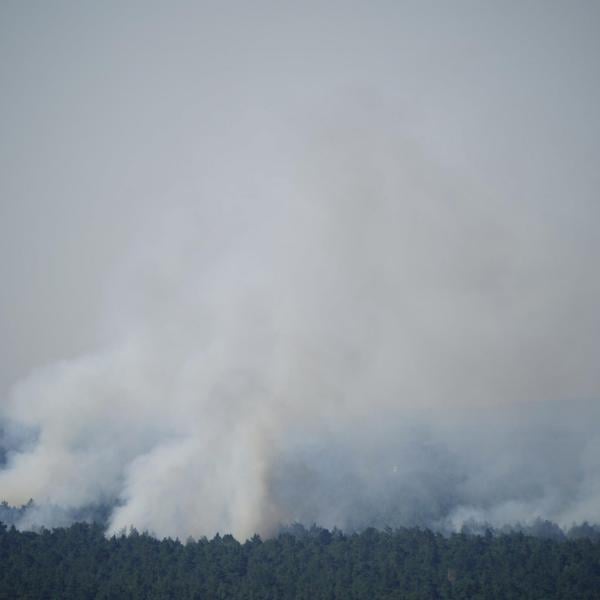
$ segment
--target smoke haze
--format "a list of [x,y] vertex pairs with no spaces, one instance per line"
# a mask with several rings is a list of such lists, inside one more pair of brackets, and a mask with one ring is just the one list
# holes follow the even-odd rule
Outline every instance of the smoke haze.
[[0,158],[1,321],[0,498],[16,505],[35,499],[20,526],[61,524],[95,506],[111,505],[109,532],[133,525],[161,536],[271,534],[283,523],[300,522],[347,528],[416,524],[452,530],[473,519],[497,526],[544,517],[565,526],[586,520],[600,523],[600,317],[598,164],[600,157],[599,11],[590,3],[511,4],[341,3],[295,5],[260,3],[106,3],[93,7],[61,2],[51,5],[4,3],[0,10]]

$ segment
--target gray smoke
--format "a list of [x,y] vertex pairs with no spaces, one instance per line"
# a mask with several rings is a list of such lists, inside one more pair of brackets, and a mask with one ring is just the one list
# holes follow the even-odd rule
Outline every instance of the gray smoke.
[[[46,111],[30,99],[18,106],[27,78],[3,71],[3,77],[22,86],[3,105],[4,118],[36,116],[51,132],[26,131],[17,171],[7,183],[3,203],[10,257],[2,259],[8,339],[14,342],[2,380],[14,382],[0,404],[4,464],[0,473],[0,497],[15,505],[36,500],[20,526],[61,524],[95,506],[111,505],[110,532],[132,525],[160,536],[273,533],[281,523],[301,522],[346,528],[416,524],[452,530],[472,521],[501,525],[549,518],[563,527],[586,520],[600,523],[600,351],[599,208],[594,158],[598,156],[596,100],[600,100],[594,29],[598,11],[565,13],[567,6],[499,9],[492,14],[466,5],[454,12],[382,5],[383,17],[356,6],[307,9],[306,14],[260,4],[252,14],[239,5],[232,15],[215,6],[146,9],[140,22],[131,8],[118,16],[110,5],[92,19],[72,5],[50,13],[37,47],[20,38],[5,42],[28,52],[2,64],[19,65],[55,105]],[[58,80],[71,85],[68,99],[44,78],[40,43],[51,48],[49,62],[64,68]],[[14,26],[40,27],[35,15],[4,7]],[[56,153],[76,163],[37,181]],[[66,28],[67,15],[95,38]],[[50,140],[62,142],[55,150],[36,147]],[[72,132],[52,126],[63,118]],[[75,97],[78,114],[65,107]]]

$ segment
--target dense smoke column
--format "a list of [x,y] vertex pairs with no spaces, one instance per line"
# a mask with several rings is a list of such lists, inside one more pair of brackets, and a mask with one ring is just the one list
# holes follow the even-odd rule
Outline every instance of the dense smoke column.
[[272,533],[292,521],[349,529],[416,524],[451,531],[473,522],[501,526],[550,518],[562,526],[600,520],[599,375],[596,358],[600,353],[596,156],[598,152],[597,10],[568,12],[555,7],[505,8],[488,13],[457,6],[441,15],[381,5],[381,11],[346,7],[343,23],[333,7],[299,16],[289,9],[237,6],[231,15],[215,7],[145,8],[144,14],[106,4],[92,15],[77,7],[31,10],[3,6],[0,76],[8,93],[1,99],[2,153],[10,167],[1,184],[2,318],[0,429],[0,495],[13,506],[35,503],[13,520],[23,529],[103,516],[112,532],[132,526],[163,536]]

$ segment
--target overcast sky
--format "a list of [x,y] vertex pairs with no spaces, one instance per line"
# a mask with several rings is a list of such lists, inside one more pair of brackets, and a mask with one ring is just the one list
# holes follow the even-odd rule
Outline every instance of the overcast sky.
[[[295,144],[304,129],[362,102],[391,120],[434,162],[490,191],[535,204],[540,217],[564,222],[567,235],[584,239],[595,234],[599,188],[600,11],[596,2],[377,2],[373,3],[109,2],[7,2],[0,9],[0,141],[1,345],[0,378],[2,389],[37,365],[94,347],[105,335],[97,325],[107,293],[107,277],[155,207],[178,203],[177,193],[218,205],[220,198],[202,198],[198,190],[212,169],[236,169],[213,155],[234,152],[236,161],[279,136],[284,149]],[[260,156],[262,168],[277,170],[277,158],[269,155]]]

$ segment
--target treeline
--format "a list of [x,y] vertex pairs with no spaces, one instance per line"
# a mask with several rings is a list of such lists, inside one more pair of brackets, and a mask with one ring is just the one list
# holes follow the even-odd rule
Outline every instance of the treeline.
[[106,504],[90,505],[80,508],[66,507],[53,504],[45,504],[39,505],[30,499],[27,503],[19,507],[10,505],[5,501],[0,502],[0,521],[9,526],[13,525],[19,529],[32,530],[40,530],[40,523],[50,522],[56,527],[65,527],[74,522],[94,522],[107,527],[113,506]]
[[[19,529],[31,530],[35,531],[40,529],[40,523],[51,522],[54,527],[65,527],[74,522],[95,522],[105,527],[109,526],[111,514],[115,504],[92,504],[77,508],[48,504],[39,505],[31,499],[21,506],[13,506],[4,501],[0,501],[0,521],[9,526],[13,525]],[[583,522],[564,529],[552,521],[538,518],[528,523],[514,523],[495,528],[485,522],[473,521],[464,523],[461,528],[461,532],[471,535],[483,535],[490,530],[494,536],[516,533],[522,533],[527,536],[546,538],[560,541],[570,539],[588,538],[595,541],[600,541],[600,525]],[[280,532],[303,536],[304,527],[298,524],[280,527]],[[434,530],[447,536],[454,531],[445,529],[439,523]],[[425,525],[421,524],[421,528],[429,528]]]
[[350,535],[314,527],[308,530],[299,527],[264,542],[257,536],[241,544],[229,535],[195,541],[159,540],[133,530],[127,535],[105,537],[103,528],[97,524],[78,523],[66,528],[21,533],[13,527],[0,526],[0,598],[8,600],[25,599],[238,599],[437,599],[600,599],[600,544],[587,538],[559,541],[515,533],[503,535],[468,535],[463,533],[445,537],[427,530],[407,529],[380,531],[372,529]]

